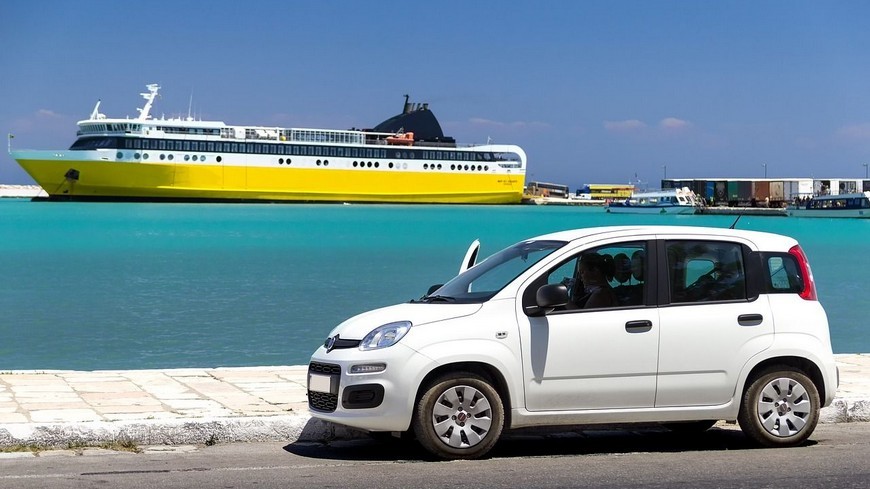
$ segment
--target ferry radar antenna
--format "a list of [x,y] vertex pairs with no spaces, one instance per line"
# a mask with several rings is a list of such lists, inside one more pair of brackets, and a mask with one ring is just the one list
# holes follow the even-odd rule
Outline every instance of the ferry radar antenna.
[[140,114],[137,120],[146,120],[150,118],[150,111],[154,100],[157,96],[160,86],[157,84],[149,84],[145,87],[150,91],[147,93],[139,93],[146,101],[146,102],[143,108],[137,108]]

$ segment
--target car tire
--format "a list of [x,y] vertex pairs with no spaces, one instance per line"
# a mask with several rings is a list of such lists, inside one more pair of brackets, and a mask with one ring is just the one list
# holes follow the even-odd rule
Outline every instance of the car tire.
[[500,396],[488,381],[478,375],[469,373],[451,373],[436,379],[426,387],[416,406],[412,427],[418,441],[425,450],[442,459],[473,459],[481,457],[488,453],[498,440],[504,426],[504,407]]
[[819,419],[820,401],[818,390],[812,381],[801,371],[779,368],[764,372],[753,380],[745,391],[737,420],[742,430],[751,440],[765,447],[787,447],[801,445],[814,431]]

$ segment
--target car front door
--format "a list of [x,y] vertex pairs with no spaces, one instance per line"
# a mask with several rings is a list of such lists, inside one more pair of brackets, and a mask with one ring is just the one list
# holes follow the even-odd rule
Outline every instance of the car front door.
[[[650,262],[650,241],[641,238],[628,242],[599,244],[572,255],[525,285],[525,291],[518,300],[518,316],[522,345],[526,408],[530,411],[561,411],[653,407],[655,396],[659,329],[659,319],[649,278]],[[583,308],[581,296],[591,287],[579,283],[578,261],[586,253],[600,254],[611,269],[607,277],[615,302],[607,307]],[[541,285],[563,283],[569,290],[570,303],[544,315],[530,316],[525,313]]]

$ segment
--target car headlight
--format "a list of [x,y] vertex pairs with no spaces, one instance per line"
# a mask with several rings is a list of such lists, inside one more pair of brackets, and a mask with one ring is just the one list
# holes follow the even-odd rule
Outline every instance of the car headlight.
[[410,329],[412,327],[412,323],[408,321],[400,321],[383,325],[376,328],[367,334],[362,340],[360,344],[359,349],[363,351],[385,348],[392,346],[401,340]]

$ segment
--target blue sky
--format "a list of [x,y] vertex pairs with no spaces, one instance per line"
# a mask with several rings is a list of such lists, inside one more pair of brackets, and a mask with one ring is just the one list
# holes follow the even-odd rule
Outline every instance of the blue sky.
[[[111,117],[135,116],[146,83],[159,83],[163,88],[152,115],[187,115],[191,95],[196,116],[233,124],[331,128],[370,127],[399,112],[406,92],[417,102],[428,102],[447,133],[462,143],[501,142],[521,145],[529,155],[528,179],[569,184],[573,188],[586,183],[658,182],[666,170],[668,178],[763,177],[765,164],[769,177],[863,177],[870,149],[870,2],[744,1],[654,1],[478,2],[443,0],[435,2],[268,1],[153,2],[4,0],[0,5],[0,131],[15,133],[15,148],[66,149],[75,139],[76,121],[86,118],[99,98],[102,112]],[[0,183],[32,183],[5,151],[0,158]]]

